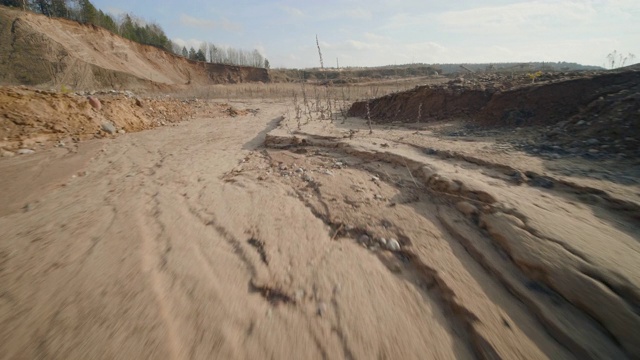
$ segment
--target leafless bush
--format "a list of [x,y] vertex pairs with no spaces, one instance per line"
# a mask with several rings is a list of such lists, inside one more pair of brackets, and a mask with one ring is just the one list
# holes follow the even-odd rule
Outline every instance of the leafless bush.
[[369,134],[371,134],[373,133],[372,128],[370,112],[370,98],[367,98],[366,101],[366,117],[368,126],[370,131],[369,130]]
[[299,131],[301,128],[301,120],[302,110],[298,101],[298,97],[296,92],[294,90],[293,95],[293,101],[295,114],[295,118],[297,123],[298,129]]

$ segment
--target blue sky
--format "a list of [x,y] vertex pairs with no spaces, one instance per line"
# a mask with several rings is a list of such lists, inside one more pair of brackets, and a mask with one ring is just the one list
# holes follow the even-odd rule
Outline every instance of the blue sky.
[[95,6],[110,13],[131,12],[146,20],[159,23],[171,39],[177,43],[196,47],[202,40],[219,45],[258,50],[269,59],[273,67],[318,67],[319,63],[315,42],[316,33],[320,40],[325,66],[335,66],[337,57],[341,66],[368,66],[411,63],[564,61],[603,66],[608,53],[615,51],[637,55],[633,62],[640,62],[640,0],[546,1],[509,1],[505,0],[475,1],[364,0],[272,1],[241,0],[227,1],[182,0],[92,0]]

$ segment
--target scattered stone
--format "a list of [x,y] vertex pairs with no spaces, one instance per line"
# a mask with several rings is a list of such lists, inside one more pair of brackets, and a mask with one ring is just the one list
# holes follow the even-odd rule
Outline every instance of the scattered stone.
[[381,238],[378,239],[378,241],[381,245],[386,247],[387,243],[387,240],[386,239],[381,237]]
[[31,154],[35,153],[35,151],[31,149],[28,149],[25,148],[17,150],[17,154],[24,155]]
[[314,181],[313,178],[306,173],[304,173],[302,177],[303,180],[308,182],[312,182]]
[[127,132],[123,129],[121,129],[117,132],[120,134],[124,134]]
[[399,251],[400,249],[400,245],[398,241],[396,239],[392,238],[390,239],[389,239],[386,245],[388,250],[393,251]]
[[594,148],[590,149],[587,151],[591,154],[596,154],[600,152],[596,149],[592,149]]
[[325,175],[333,176],[333,172],[332,174],[329,170],[326,169],[321,172]]
[[280,164],[279,167],[279,169],[283,171],[288,169],[288,167],[284,164]]
[[551,188],[554,186],[554,182],[552,180],[542,177],[539,176],[532,178],[529,182],[530,185],[545,188]]
[[371,181],[376,182],[380,181],[378,180],[380,179],[376,176],[372,176],[371,179]]
[[115,134],[116,132],[116,127],[110,122],[103,122],[101,125],[101,129],[106,132],[110,134]]
[[337,295],[341,293],[341,284],[338,283],[334,285],[333,291],[334,295]]
[[368,244],[370,240],[369,236],[365,234],[364,234],[359,237],[358,241],[363,244]]
[[34,207],[32,203],[27,203],[23,208],[24,212],[28,212],[34,209],[32,208]]
[[327,306],[324,302],[320,302],[318,305],[317,309],[317,313],[319,316],[323,316],[326,312],[327,310]]
[[294,171],[297,173],[304,173],[304,169],[303,168],[299,168]]
[[4,150],[2,150],[0,154],[1,157],[11,157],[15,156],[15,153],[10,151]]
[[303,289],[299,289],[295,291],[294,298],[297,303],[301,302],[303,300],[305,293],[305,292]]
[[586,124],[587,123],[583,120],[581,120],[575,124],[577,125],[575,126],[581,126]]
[[589,145],[592,146],[590,145],[595,145],[599,144],[599,141],[597,139],[593,138],[586,140],[585,143],[585,144]]
[[469,218],[477,214],[478,214],[478,210],[475,206],[468,202],[464,201],[459,201],[461,202],[456,203],[456,209]]
[[142,101],[138,98],[135,99],[135,104],[140,107],[143,107],[143,105]]
[[524,173],[518,170],[516,170],[514,174],[512,176],[513,181],[518,184],[521,184],[527,182],[528,179]]
[[101,110],[101,102],[96,98],[92,96],[88,96],[87,98],[89,102],[90,105],[96,110]]

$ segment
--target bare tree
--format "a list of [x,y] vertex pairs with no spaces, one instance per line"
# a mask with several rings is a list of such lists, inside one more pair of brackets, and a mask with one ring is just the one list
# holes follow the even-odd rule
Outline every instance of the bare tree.
[[318,49],[319,57],[320,61],[321,69],[324,69],[322,54],[317,34],[316,35],[316,44]]

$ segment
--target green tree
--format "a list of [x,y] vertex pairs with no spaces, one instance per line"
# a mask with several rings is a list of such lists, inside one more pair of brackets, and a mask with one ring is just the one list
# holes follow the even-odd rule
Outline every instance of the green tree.
[[0,0],[0,5],[11,7],[23,7],[24,4],[22,0]]
[[196,57],[197,55],[195,49],[192,47],[191,47],[188,54],[188,58],[191,60],[197,60]]
[[108,14],[106,14],[100,10],[97,15],[98,19],[98,25],[114,33],[118,33],[118,27],[116,23],[112,17]]
[[203,50],[204,49],[199,49],[196,54],[195,59],[195,60],[200,61],[206,62],[206,56]]
[[46,0],[34,0],[32,5],[35,11],[40,13],[46,16],[51,16],[51,4]]
[[183,57],[188,57],[189,55],[189,53],[186,47],[184,45],[181,52]]
[[264,68],[266,69],[270,69],[270,64],[269,60],[265,58],[264,61]]
[[69,18],[70,16],[69,11],[66,4],[67,0],[51,0],[51,16],[65,18]]
[[98,11],[89,0],[79,0],[78,4],[80,9],[80,21],[84,23],[88,23],[92,24],[99,25],[98,20]]
[[135,42],[135,29],[132,18],[129,14],[126,14],[123,18],[120,24],[119,29],[119,33],[121,36],[130,40],[134,40]]

